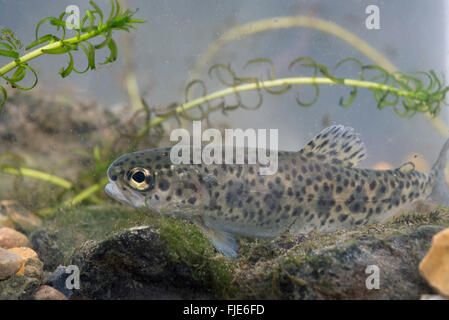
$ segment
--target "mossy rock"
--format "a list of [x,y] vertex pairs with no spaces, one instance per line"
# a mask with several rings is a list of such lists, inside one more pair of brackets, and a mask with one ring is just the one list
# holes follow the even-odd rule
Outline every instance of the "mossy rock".
[[[287,235],[271,240],[240,239],[241,248],[238,259],[230,260],[218,253],[196,227],[186,221],[153,215],[116,205],[110,206],[80,207],[62,211],[48,222],[59,232],[65,247],[66,264],[76,264],[81,270],[81,288],[75,295],[95,299],[202,299],[206,298],[233,299],[417,299],[423,294],[433,292],[418,273],[418,264],[429,248],[433,235],[449,224],[449,212],[443,208],[437,213],[433,212],[409,215],[385,224],[375,224],[355,230],[341,231],[331,234],[312,233],[298,237]],[[366,268],[371,265],[379,266],[380,273],[380,289],[370,289],[366,288]]]

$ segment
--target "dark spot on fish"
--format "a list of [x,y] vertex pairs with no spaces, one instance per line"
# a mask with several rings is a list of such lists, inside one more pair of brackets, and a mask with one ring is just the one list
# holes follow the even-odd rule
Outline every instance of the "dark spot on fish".
[[293,216],[299,216],[301,213],[303,209],[302,207],[296,207],[293,212],[292,215]]
[[170,185],[167,180],[163,179],[159,182],[159,188],[163,191],[164,191],[168,190]]

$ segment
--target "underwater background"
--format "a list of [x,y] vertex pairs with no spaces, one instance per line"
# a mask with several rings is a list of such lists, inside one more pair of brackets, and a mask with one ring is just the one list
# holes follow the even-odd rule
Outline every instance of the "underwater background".
[[[170,108],[203,95],[201,84],[209,94],[225,88],[229,79],[207,71],[214,66],[224,66],[240,77],[255,77],[266,80],[275,66],[277,78],[312,76],[314,71],[297,65],[289,71],[289,65],[299,57],[311,57],[337,77],[357,79],[360,74],[359,62],[364,65],[379,65],[390,72],[398,70],[408,75],[433,70],[438,79],[446,80],[449,69],[448,21],[448,1],[397,0],[393,1],[357,0],[205,1],[121,0],[122,7],[137,11],[133,18],[146,20],[127,32],[115,29],[113,36],[118,48],[117,61],[103,65],[98,64],[109,55],[107,49],[96,51],[97,68],[82,74],[73,72],[63,79],[58,72],[69,63],[66,54],[43,55],[29,62],[40,80],[32,91],[20,91],[1,79],[0,85],[7,89],[8,99],[0,109],[0,299],[369,299],[418,299],[435,292],[447,298],[449,279],[436,279],[430,274],[440,266],[419,267],[436,237],[449,226],[449,209],[424,203],[414,211],[384,224],[376,224],[329,234],[313,233],[297,237],[284,235],[273,240],[240,238],[239,259],[232,260],[220,255],[194,225],[122,205],[105,194],[107,168],[118,156],[131,151],[174,145],[168,140],[171,130],[180,127],[191,129],[191,119],[173,116]],[[339,106],[341,96],[346,102],[353,92],[351,86],[321,85],[316,101],[309,107],[299,106],[297,96],[304,102],[314,101],[315,89],[309,85],[298,85],[281,94],[262,93],[262,101],[254,91],[241,93],[241,101],[231,94],[224,100],[229,107],[243,101],[246,106],[213,111],[202,123],[204,127],[227,128],[279,129],[279,150],[296,151],[324,128],[336,123],[354,128],[366,146],[368,157],[357,167],[383,169],[396,168],[408,161],[414,162],[418,171],[428,172],[449,134],[449,113],[444,103],[436,121],[421,111],[409,118],[398,115],[390,105],[379,110],[374,92],[360,87],[352,104],[346,107]],[[0,0],[0,29],[10,29],[25,45],[35,40],[35,27],[44,17],[57,16],[72,4],[78,6],[82,14],[92,7],[88,0],[50,0],[44,1]],[[287,17],[313,17],[322,22],[334,23],[336,27],[290,26],[277,28],[276,24],[284,24]],[[379,264],[384,272],[381,290],[367,290],[365,267]],[[380,9],[380,29],[369,30],[364,23],[368,15],[365,11],[372,4]],[[81,288],[67,288],[66,281],[72,265],[81,271]],[[334,33],[339,26],[358,38],[355,47]],[[85,68],[87,59],[79,49],[74,55],[76,67]],[[222,40],[245,23],[250,25],[249,34],[235,32],[231,41]],[[39,36],[55,32],[55,27],[45,23],[39,28]],[[162,123],[143,130],[148,120],[166,117]],[[108,14],[111,2],[98,0],[97,4]],[[334,71],[336,64],[346,58],[356,58],[341,66]],[[12,59],[0,54],[0,68]],[[375,60],[366,55],[376,50],[381,55]],[[364,53],[360,51],[361,40],[370,46]],[[272,29],[255,32],[257,27],[272,25]],[[197,110],[190,110],[190,116],[202,116]],[[67,38],[75,36],[75,31],[67,30]],[[253,59],[260,59],[255,64],[244,65]],[[23,83],[32,84],[28,74]]]
[[[368,42],[403,72],[435,70],[439,72],[447,72],[447,19],[444,1],[423,2],[418,0],[380,1],[282,1],[190,1],[180,4],[168,1],[124,1],[129,8],[139,8],[139,16],[145,17],[149,22],[138,26],[138,32],[116,35],[119,42],[127,41],[132,68],[141,91],[151,106],[165,105],[183,100],[185,86],[196,64],[209,45],[233,27],[252,21],[281,16],[308,15],[334,22]],[[296,104],[294,92],[279,96],[266,95],[256,117],[252,111],[239,110],[224,117],[218,112],[212,117],[234,128],[279,128],[280,149],[297,150],[323,127],[322,121],[330,121],[351,126],[361,133],[370,156],[362,165],[371,166],[380,161],[387,161],[398,167],[411,153],[418,153],[429,163],[433,162],[444,140],[429,124],[424,115],[403,119],[396,116],[390,107],[378,112],[370,91],[361,90],[353,105],[345,109],[338,107],[338,99],[351,89],[325,87],[321,90],[319,99],[313,107],[301,108]],[[220,84],[215,81],[208,81],[207,69],[215,63],[231,64],[235,70],[241,70],[248,60],[261,57],[271,59],[275,64],[279,77],[292,75],[286,70],[291,61],[302,56],[309,56],[331,68],[343,58],[354,57],[366,64],[373,63],[356,49],[334,36],[314,29],[297,27],[263,32],[224,44],[198,76],[207,82],[209,93],[219,89]],[[124,70],[126,62],[124,58],[93,72],[82,75],[72,74],[69,81],[62,81],[56,72],[67,60],[62,55],[38,60],[33,63],[40,75],[40,88],[48,94],[65,93],[79,99],[94,99],[108,108],[127,102],[127,93],[124,87]],[[41,18],[63,10],[71,1],[48,1],[42,2],[0,0],[0,24],[14,30],[24,43],[32,41],[34,27]],[[374,4],[381,10],[380,30],[368,30],[365,26],[365,7]],[[75,1],[82,11],[89,7],[87,1]],[[358,70],[349,65],[343,72],[352,74]],[[259,75],[265,74],[266,66],[254,71]],[[300,88],[310,94],[303,99],[311,99],[314,91]],[[254,101],[254,95],[248,94],[247,101]],[[125,48],[118,54],[125,54]]]

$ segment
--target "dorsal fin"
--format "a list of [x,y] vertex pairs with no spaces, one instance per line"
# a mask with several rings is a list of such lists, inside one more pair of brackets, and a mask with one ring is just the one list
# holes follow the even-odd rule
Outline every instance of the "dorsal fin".
[[409,173],[415,170],[415,165],[411,162],[407,162],[405,163],[396,169],[403,173]]
[[361,161],[366,158],[366,152],[365,147],[358,134],[356,134],[353,128],[347,127],[340,125],[334,125],[324,129],[299,151],[300,154],[306,157],[316,158],[319,160],[340,165],[344,167],[352,167],[356,165]]

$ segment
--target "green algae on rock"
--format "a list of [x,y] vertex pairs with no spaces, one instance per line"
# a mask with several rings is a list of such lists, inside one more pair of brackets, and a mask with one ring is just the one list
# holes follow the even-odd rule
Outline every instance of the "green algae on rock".
[[[430,247],[432,236],[449,224],[449,211],[442,209],[438,212],[418,213],[411,214],[383,225],[378,224],[354,230],[337,232],[333,234],[322,234],[315,232],[299,238],[286,235],[274,240],[255,240],[240,238],[241,250],[239,259],[230,260],[217,253],[207,240],[194,226],[175,219],[147,216],[130,228],[133,209],[128,211],[116,206],[103,208],[78,207],[66,215],[79,214],[82,226],[90,216],[88,229],[102,228],[101,222],[107,216],[116,221],[109,225],[115,232],[102,230],[101,235],[75,243],[76,249],[66,251],[66,262],[79,266],[81,273],[81,290],[75,291],[74,296],[96,299],[202,299],[206,298],[231,299],[414,299],[433,291],[420,276],[417,265]],[[380,270],[380,290],[368,290],[365,285],[366,278],[370,275],[365,272],[368,265],[378,265]],[[96,221],[93,213],[97,213],[100,217]],[[70,223],[76,221],[68,218],[64,220]]]

